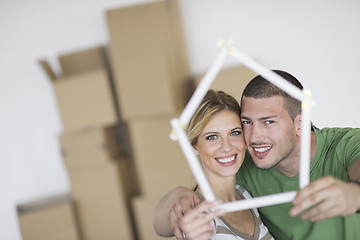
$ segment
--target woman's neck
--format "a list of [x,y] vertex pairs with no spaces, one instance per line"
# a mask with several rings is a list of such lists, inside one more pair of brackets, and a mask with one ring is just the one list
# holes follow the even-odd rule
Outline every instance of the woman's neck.
[[[236,196],[236,187],[235,189],[236,184],[236,180],[235,176],[230,176],[232,177],[227,177],[215,178],[217,179],[212,178],[208,180],[210,185],[217,200],[221,200],[223,202],[228,202],[238,200]],[[202,193],[200,188],[199,187],[197,191],[198,191]]]

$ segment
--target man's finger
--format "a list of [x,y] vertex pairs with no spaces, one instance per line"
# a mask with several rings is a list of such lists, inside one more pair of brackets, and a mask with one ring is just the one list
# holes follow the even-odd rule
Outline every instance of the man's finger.
[[311,183],[302,189],[298,191],[298,192],[293,201],[293,204],[296,204],[302,201],[303,201],[303,199],[308,197],[313,194],[318,192],[325,188],[329,187],[330,186],[334,183],[335,179],[333,177],[329,176],[322,178],[315,181]]
[[290,216],[295,216],[308,209],[318,204],[328,198],[330,198],[334,196],[329,190],[335,182],[335,180],[331,177],[326,177],[322,179],[315,181],[299,191],[293,201],[293,207],[290,211]]
[[[329,191],[322,189],[322,190],[317,192],[312,195],[311,195],[294,205],[290,210],[290,214],[291,216],[295,216],[327,200],[327,199],[332,197]],[[313,209],[313,210],[317,211],[314,209]]]
[[339,209],[338,209],[336,201],[334,201],[331,199],[326,199],[316,206],[311,209],[307,211],[302,215],[302,219],[307,220],[316,221],[335,216],[335,215],[339,213]]

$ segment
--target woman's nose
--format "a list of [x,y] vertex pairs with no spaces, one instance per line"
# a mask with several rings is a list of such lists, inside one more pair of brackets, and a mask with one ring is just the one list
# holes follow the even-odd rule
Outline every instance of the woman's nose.
[[229,140],[230,139],[224,138],[226,139],[222,139],[221,144],[221,146],[220,151],[223,152],[229,152],[231,149],[231,144]]

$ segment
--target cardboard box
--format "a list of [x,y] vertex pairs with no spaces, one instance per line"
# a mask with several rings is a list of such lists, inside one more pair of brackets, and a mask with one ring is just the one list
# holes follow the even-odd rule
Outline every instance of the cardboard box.
[[178,143],[171,140],[169,137],[171,131],[170,118],[166,117],[157,118],[133,121],[129,123],[129,130],[131,145],[133,151],[133,155],[140,185],[142,196],[147,198],[158,197],[169,191],[171,189],[179,185],[191,188],[196,185],[196,181],[188,165],[185,157]]
[[68,170],[72,189],[72,197],[74,201],[82,235],[85,240],[93,240],[104,239],[108,240],[129,239],[133,239],[134,236],[129,208],[125,194],[123,190],[123,184],[122,179],[119,173],[119,166],[117,162],[111,162],[99,164],[95,167],[85,167],[81,169]]
[[116,9],[108,10],[106,14],[110,39],[110,56],[116,90],[122,118],[128,121],[155,115],[170,115],[182,109],[185,103],[184,99],[188,91],[186,84],[190,77],[186,51],[180,21],[177,2],[173,0],[160,1],[128,7]]
[[105,47],[101,46],[61,55],[58,57],[63,70],[63,74],[56,74],[46,60],[40,60],[39,63],[49,78],[52,80],[63,125],[63,129],[65,133],[70,133],[104,125],[116,124],[119,118],[119,114],[116,97],[108,64]]
[[54,87],[65,133],[69,133],[88,129],[117,123],[117,117],[109,80],[107,72],[104,70],[96,70],[94,71],[70,76],[54,81]]
[[19,205],[18,208],[19,224],[23,240],[79,240],[79,232],[76,219],[74,213],[72,203],[70,200],[69,196],[57,196],[48,199],[44,199],[29,203]]
[[[244,66],[236,66],[238,67],[233,67],[221,70],[215,79],[213,83],[210,88],[216,90],[221,90],[231,95],[235,98],[240,102],[241,97],[243,90],[249,81],[253,78],[258,74],[254,72],[250,69]],[[205,74],[202,74],[196,78],[196,85],[198,85],[202,79]]]
[[[154,211],[159,199],[155,198],[151,199],[140,197],[136,197],[132,199],[132,205],[134,210],[135,220],[137,227],[139,235],[139,239],[144,240],[163,240],[164,238],[157,235],[154,230],[153,225],[153,219]],[[168,239],[177,239],[174,237],[170,238]]]
[[50,80],[54,81],[58,78],[57,77],[55,73],[52,68],[48,62],[49,61],[43,60],[39,60],[39,63],[41,67],[49,78]]
[[113,125],[106,127],[92,128],[87,131],[79,132],[72,134],[64,134],[59,137],[64,162],[66,167],[69,169],[81,168],[113,160],[116,161],[125,155],[127,155],[130,149],[123,149],[129,147],[126,139],[122,141],[127,135],[126,129],[121,127],[118,125]]
[[103,69],[107,69],[107,58],[106,54],[105,47],[100,46],[95,48],[85,49],[78,51],[59,55],[58,59],[64,76],[68,76],[76,74],[90,72],[96,70]]

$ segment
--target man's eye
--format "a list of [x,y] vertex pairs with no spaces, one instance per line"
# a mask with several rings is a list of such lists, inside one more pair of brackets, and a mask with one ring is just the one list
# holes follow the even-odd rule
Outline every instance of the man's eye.
[[245,120],[243,120],[242,123],[245,124],[251,124],[251,121]]
[[275,123],[274,122],[276,121],[270,120],[268,120],[264,122],[268,125]]
[[206,140],[216,140],[217,138],[217,136],[215,135],[210,135],[206,137]]

